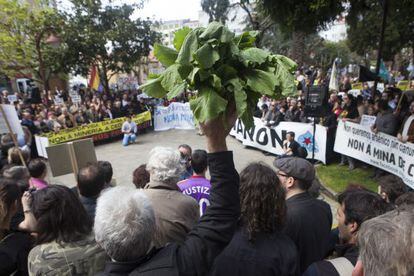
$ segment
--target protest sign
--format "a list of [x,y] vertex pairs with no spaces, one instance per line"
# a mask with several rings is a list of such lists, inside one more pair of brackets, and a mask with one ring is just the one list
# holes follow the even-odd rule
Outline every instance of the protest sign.
[[76,178],[79,169],[85,166],[89,163],[96,163],[97,159],[92,139],[84,139],[78,141],[70,142],[58,145],[51,146],[46,148],[47,154],[49,157],[49,163],[51,168],[52,174],[54,177],[63,175],[71,173],[74,173]]
[[407,80],[402,80],[398,82],[397,87],[398,88],[403,91],[408,90],[409,86],[409,81]]
[[352,86],[352,89],[357,90],[361,90],[363,89],[363,85],[362,82],[357,82],[359,83],[354,83],[350,86]]
[[[81,139],[92,136],[105,133],[109,133],[115,130],[119,135],[121,132],[121,127],[126,118],[122,117],[116,119],[93,123],[73,128],[60,130],[58,133],[48,133],[41,136],[48,138],[48,142],[50,145],[54,145],[75,140]],[[132,117],[132,120],[136,123],[138,128],[146,127],[150,125],[151,121],[151,114],[148,110]]]
[[381,169],[387,171],[400,177],[408,185],[414,189],[414,144],[410,143],[400,143],[397,138],[383,133],[372,133],[369,127],[349,122],[345,122],[339,121],[335,141],[334,150],[339,153],[349,156]]
[[[311,124],[288,122],[282,122],[276,127],[266,127],[261,120],[257,118],[254,118],[254,125],[250,130],[246,130],[241,120],[237,120],[230,133],[234,137],[242,142],[244,145],[256,148],[275,154],[280,155],[284,154],[282,147],[287,131],[293,131],[295,134],[295,139],[302,147],[306,148],[308,154],[307,158],[312,158],[313,132],[313,125]],[[324,163],[326,162],[326,145],[327,131],[325,127],[316,124],[315,141],[315,159],[319,160]]]
[[8,95],[7,98],[10,104],[14,104],[13,103],[18,101],[17,95],[13,94],[12,95]]
[[23,130],[21,125],[15,108],[14,105],[7,105],[3,104],[2,103],[1,108],[3,112],[0,112],[0,133],[2,134],[6,133],[10,133],[10,131],[7,125],[8,122],[12,132],[19,135],[24,135]]
[[361,120],[360,125],[363,126],[370,127],[375,124],[376,118],[376,116],[365,115],[365,114],[361,116]]
[[64,103],[63,98],[59,97],[60,96],[55,96],[54,101],[54,102],[56,105],[63,104]]
[[79,94],[77,93],[79,92],[74,91],[70,91],[69,94],[72,101],[72,103],[76,104],[81,103],[81,98]]
[[172,129],[195,129],[194,121],[194,117],[190,107],[189,103],[171,103],[168,107],[164,107],[160,106],[156,107],[154,114],[154,131],[162,131]]

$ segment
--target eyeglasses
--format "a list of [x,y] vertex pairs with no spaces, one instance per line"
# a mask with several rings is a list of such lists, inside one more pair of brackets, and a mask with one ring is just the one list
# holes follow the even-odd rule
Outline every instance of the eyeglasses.
[[279,172],[275,173],[279,176],[286,177],[287,178],[291,176],[284,174],[283,174]]

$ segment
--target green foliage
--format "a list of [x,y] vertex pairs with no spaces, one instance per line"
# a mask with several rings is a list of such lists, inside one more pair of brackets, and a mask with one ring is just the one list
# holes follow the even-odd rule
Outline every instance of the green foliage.
[[209,22],[217,21],[222,23],[224,24],[225,23],[227,19],[227,15],[230,5],[230,1],[228,0],[202,0],[201,3],[202,10],[208,14],[209,16]]
[[308,34],[316,32],[318,28],[325,27],[327,23],[333,21],[344,9],[342,0],[309,0],[305,1],[299,0],[258,0],[259,5],[265,12],[271,16],[275,23],[280,25],[285,33],[289,32],[300,31]]
[[201,122],[218,117],[224,112],[230,102],[234,102],[239,116],[248,128],[253,125],[252,113],[260,96],[264,94],[274,98],[283,95],[291,95],[295,90],[293,73],[296,67],[295,63],[288,58],[280,55],[274,55],[266,51],[254,47],[255,33],[247,32],[237,36],[220,23],[213,22],[206,28],[197,28],[187,33],[174,64],[170,65],[156,80],[152,80],[141,86],[144,92],[151,96],[172,98],[177,96],[187,88],[197,92],[197,96],[194,100],[190,101],[190,105],[196,119]]
[[[346,20],[349,25],[348,32],[348,43],[352,51],[354,51],[363,56],[370,51],[378,49],[378,44],[382,21],[382,15],[383,9],[378,0],[368,0],[364,1],[356,0],[350,1],[350,8]],[[413,1],[409,0],[392,1],[388,0],[389,6],[384,39],[383,56],[385,60],[393,60],[394,55],[404,48],[414,46],[414,6]]]
[[[135,19],[131,19],[136,6],[124,4],[120,6],[112,5],[105,6],[99,1],[77,0],[70,0],[73,7],[70,13],[66,13],[65,32],[63,37],[69,51],[66,56],[73,66],[66,69],[86,76],[92,65],[97,65],[104,87],[108,90],[108,81],[113,75],[123,72],[130,73],[142,57],[148,56],[150,50],[150,46],[159,40],[159,34],[152,30],[153,22],[149,20]],[[160,53],[160,59],[168,65],[168,61],[171,57],[171,52],[165,53],[165,49],[158,45],[156,50]]]
[[158,43],[157,42],[154,46],[154,55],[156,55],[158,60],[162,64],[166,67],[167,67],[173,64],[177,58],[178,54],[178,52],[173,49],[170,48],[162,45]]
[[181,51],[180,50],[185,38],[187,35],[191,30],[191,28],[187,27],[183,27],[185,28],[180,29],[175,32],[174,33],[174,37],[173,44],[176,50],[179,51]]
[[66,49],[61,46],[55,48],[45,42],[52,33],[58,35],[61,31],[62,18],[53,9],[49,8],[42,1],[34,0],[31,6],[24,1],[12,0],[0,0],[0,71],[3,73],[12,77],[18,74],[24,75],[29,74],[39,83],[43,85],[48,89],[48,81],[52,73],[58,73],[65,64],[66,60],[62,57]]

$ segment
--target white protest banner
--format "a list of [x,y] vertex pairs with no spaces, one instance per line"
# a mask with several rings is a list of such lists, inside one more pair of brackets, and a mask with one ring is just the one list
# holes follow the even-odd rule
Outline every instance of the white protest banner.
[[376,134],[372,132],[369,127],[349,122],[339,121],[336,136],[334,150],[339,153],[343,154],[362,161],[366,163],[382,169],[400,177],[408,185],[414,189],[414,144],[410,143],[400,143],[397,138],[380,132]]
[[9,133],[9,130],[7,126],[6,119],[7,117],[7,120],[13,133],[20,135],[24,135],[23,130],[21,125],[15,108],[14,105],[10,105],[2,104],[1,106],[6,117],[6,118],[3,117],[3,113],[1,111],[0,114],[0,134]]
[[76,104],[81,103],[81,98],[79,94],[70,94],[70,95],[72,102],[72,103]]
[[360,125],[363,126],[370,127],[374,125],[376,120],[376,116],[365,115],[365,114],[361,116],[361,118]]
[[[254,118],[254,126],[249,130],[245,129],[243,123],[238,119],[235,124],[230,133],[233,136],[238,140],[242,141],[243,145],[254,147],[274,154],[280,155],[284,154],[282,147],[285,136],[287,132],[292,131],[295,133],[295,139],[302,147],[306,148],[308,154],[307,158],[312,158],[313,132],[313,125],[311,124],[288,122],[282,122],[276,127],[266,127],[261,120],[257,118]],[[327,131],[325,127],[316,124],[315,141],[315,159],[319,160],[324,163],[326,162],[326,145]]]
[[60,96],[55,96],[54,102],[56,105],[63,104],[64,103],[63,98],[59,97]]
[[195,129],[194,121],[194,117],[190,107],[189,103],[171,103],[168,107],[164,107],[160,106],[156,107],[154,114],[154,131],[162,131],[170,129]]
[[14,104],[13,103],[18,101],[17,95],[13,94],[14,95],[8,95],[7,98],[10,104]]

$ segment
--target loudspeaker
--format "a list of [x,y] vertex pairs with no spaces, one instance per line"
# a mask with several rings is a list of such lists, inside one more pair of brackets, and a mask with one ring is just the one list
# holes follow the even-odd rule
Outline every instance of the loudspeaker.
[[322,117],[326,116],[329,107],[328,104],[328,86],[308,86],[305,91],[305,106],[304,108],[305,116],[310,117]]

